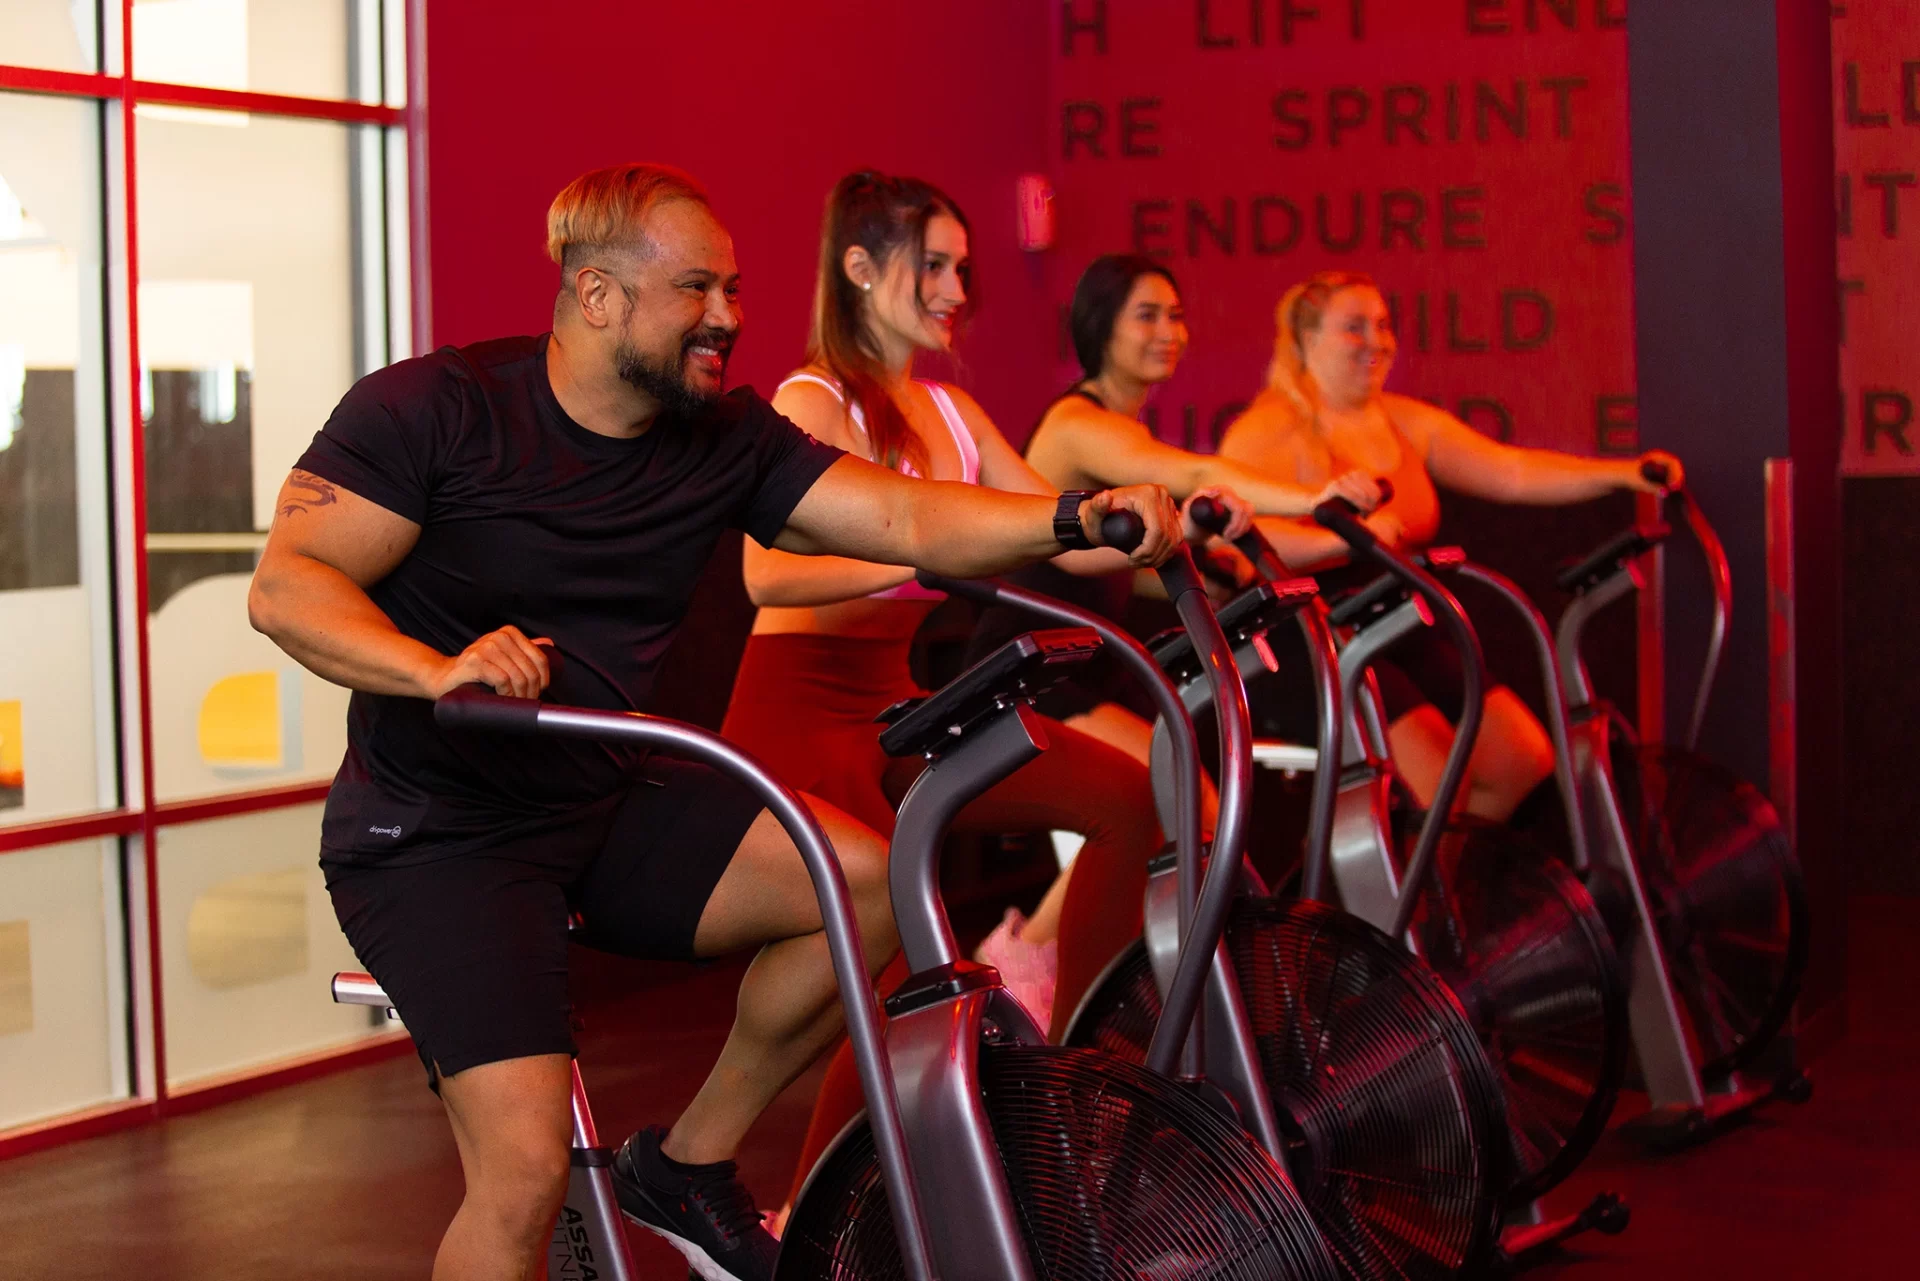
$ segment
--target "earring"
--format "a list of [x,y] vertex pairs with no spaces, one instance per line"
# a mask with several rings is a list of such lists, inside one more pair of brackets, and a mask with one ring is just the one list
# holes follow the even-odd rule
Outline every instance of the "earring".
[[871,282],[862,282],[861,287],[863,291],[870,293],[872,288]]

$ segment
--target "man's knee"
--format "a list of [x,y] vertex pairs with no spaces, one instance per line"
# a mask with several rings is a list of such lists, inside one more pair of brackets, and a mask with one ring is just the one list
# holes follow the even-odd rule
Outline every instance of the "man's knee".
[[875,895],[885,896],[887,888],[888,846],[886,839],[872,828],[841,812],[821,807],[817,811],[851,892],[858,899],[870,899]]
[[478,1159],[468,1173],[468,1197],[482,1205],[517,1236],[538,1237],[546,1232],[565,1197],[571,1166],[568,1142],[522,1124],[488,1137],[480,1146]]
[[890,930],[891,904],[889,881],[889,851],[886,841],[877,833],[863,827],[857,835],[837,841],[836,847],[850,891],[863,918],[874,918],[876,926],[883,921]]

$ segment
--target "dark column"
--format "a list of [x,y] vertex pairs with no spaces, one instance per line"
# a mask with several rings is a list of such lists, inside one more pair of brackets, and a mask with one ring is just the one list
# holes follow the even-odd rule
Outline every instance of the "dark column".
[[[1695,491],[1728,546],[1737,599],[1722,677],[1700,746],[1763,787],[1780,772],[1769,752],[1769,712],[1784,689],[1769,681],[1764,462],[1771,457],[1794,461],[1795,708],[1796,840],[1814,898],[1816,953],[1802,1009],[1809,1012],[1838,996],[1843,979],[1844,878],[1837,822],[1840,750],[1838,639],[1838,370],[1829,5],[1811,0],[1691,0],[1684,4],[1636,4],[1628,30],[1638,379],[1642,442],[1683,456]],[[1668,555],[1668,719],[1671,727],[1685,723],[1709,616],[1704,577],[1683,546]]]

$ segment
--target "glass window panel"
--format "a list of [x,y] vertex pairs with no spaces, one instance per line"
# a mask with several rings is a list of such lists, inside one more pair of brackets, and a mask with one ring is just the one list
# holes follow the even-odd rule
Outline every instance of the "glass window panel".
[[381,101],[378,72],[377,56],[369,74],[355,47],[379,48],[378,6],[359,0],[135,0],[132,15],[135,76],[140,80],[323,98]]
[[385,186],[379,150],[362,144],[378,132],[358,126],[203,111],[186,117],[139,117],[140,332],[147,469],[149,600],[156,795],[161,801],[332,776],[344,748],[345,692],[305,673],[246,622],[245,591],[282,480],[364,365],[384,359],[385,298],[361,286],[380,275],[357,269],[356,246],[379,262],[387,251],[378,204],[355,196]]
[[106,473],[107,418],[100,175],[100,106],[90,101],[0,93],[0,826],[117,805]]
[[0,1130],[125,1097],[129,1094],[128,1017],[119,842],[106,839],[48,846],[0,854]]
[[393,1028],[380,1011],[332,1003],[328,980],[337,971],[363,969],[337,926],[317,861],[321,805],[311,804],[161,828],[157,834],[162,979],[169,1086],[180,1087],[296,1055],[342,1046]]
[[0,4],[0,62],[65,71],[98,72],[99,37],[98,12],[95,0],[7,0]]

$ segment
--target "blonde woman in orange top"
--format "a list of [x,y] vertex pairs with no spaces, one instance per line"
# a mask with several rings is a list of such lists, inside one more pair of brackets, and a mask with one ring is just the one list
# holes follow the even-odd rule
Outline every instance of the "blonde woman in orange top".
[[[1680,482],[1679,460],[1659,451],[1628,460],[1603,460],[1497,443],[1440,408],[1383,389],[1397,349],[1389,307],[1373,280],[1358,273],[1321,273],[1289,290],[1277,307],[1275,349],[1266,388],[1224,434],[1219,455],[1313,488],[1352,468],[1391,480],[1395,496],[1365,519],[1378,536],[1405,551],[1418,551],[1433,541],[1441,516],[1436,486],[1504,503],[1551,506],[1583,502],[1616,490],[1654,490],[1639,474],[1643,461],[1662,462]],[[1458,656],[1433,628],[1404,641],[1377,670],[1389,718],[1389,741],[1397,769],[1422,804],[1432,798],[1463,702]],[[1542,727],[1511,689],[1491,688],[1463,802],[1468,813],[1500,822],[1553,770],[1552,748]],[[1264,517],[1258,522],[1283,558],[1299,571],[1316,572],[1344,565],[1348,548],[1336,535],[1305,520]],[[1360,578],[1336,573],[1325,576],[1329,587]]]

